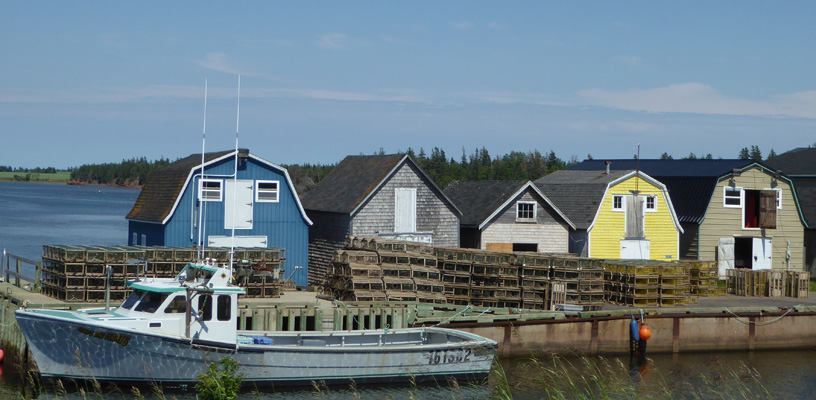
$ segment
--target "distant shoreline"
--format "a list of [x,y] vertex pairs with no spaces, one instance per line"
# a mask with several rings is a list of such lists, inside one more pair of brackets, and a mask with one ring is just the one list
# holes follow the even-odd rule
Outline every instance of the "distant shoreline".
[[28,183],[62,184],[76,186],[86,186],[109,187],[123,188],[136,189],[142,189],[144,185],[120,184],[107,184],[84,182],[80,181],[50,180],[36,180],[24,181],[9,179],[4,179],[0,178],[0,181],[5,182]]

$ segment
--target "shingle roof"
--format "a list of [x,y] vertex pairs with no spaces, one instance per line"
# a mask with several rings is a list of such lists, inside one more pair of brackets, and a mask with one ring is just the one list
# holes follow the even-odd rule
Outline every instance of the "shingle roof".
[[[126,219],[151,222],[162,222],[170,213],[192,169],[201,166],[201,153],[191,155],[152,172]],[[205,154],[205,163],[232,153],[235,151],[233,150]]]
[[792,179],[802,215],[809,227],[812,227],[816,226],[816,177],[812,177],[808,178],[804,177],[793,177]]
[[520,180],[502,181],[495,180],[491,181],[454,181],[445,188],[444,192],[462,212],[461,224],[465,226],[478,226],[520,189],[527,181]]
[[535,181],[537,187],[574,223],[577,229],[586,229],[592,224],[609,183],[633,171],[612,171],[608,174],[598,171],[562,170],[545,176]]
[[[752,160],[730,159],[667,160],[641,159],[639,163],[639,169],[643,172],[666,185],[676,212],[679,222],[700,223],[704,217],[711,197],[716,187],[718,178],[730,173],[735,169],[740,169],[756,162]],[[594,171],[605,171],[605,161],[611,161],[610,170],[630,170],[638,168],[638,159],[614,159],[612,160],[586,160],[569,168],[569,170]]]
[[302,199],[303,207],[308,210],[321,211],[348,214],[352,214],[403,162],[410,162],[458,216],[462,213],[442,191],[408,155],[402,154],[393,155],[355,156],[348,156],[342,161]]
[[776,156],[765,161],[767,165],[782,172],[790,177],[801,176],[812,176],[816,177],[816,148],[797,148]]
[[712,159],[678,160],[643,159],[639,160],[633,159],[597,159],[593,160],[586,160],[570,167],[569,170],[599,171],[605,171],[605,162],[611,162],[610,170],[633,170],[638,169],[650,176],[659,180],[659,177],[709,177],[716,178],[733,171],[733,169],[744,167],[755,162],[754,160],[731,159]]

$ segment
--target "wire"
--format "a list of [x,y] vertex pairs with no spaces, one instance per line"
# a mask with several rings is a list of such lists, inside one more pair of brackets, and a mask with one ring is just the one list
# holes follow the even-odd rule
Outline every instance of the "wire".
[[770,321],[757,322],[748,320],[748,321],[744,320],[744,317],[740,317],[736,314],[730,311],[726,306],[725,311],[734,316],[737,321],[747,325],[751,325],[762,326],[771,324],[777,322],[786,316],[796,308],[803,305],[798,305],[788,309],[784,314]]

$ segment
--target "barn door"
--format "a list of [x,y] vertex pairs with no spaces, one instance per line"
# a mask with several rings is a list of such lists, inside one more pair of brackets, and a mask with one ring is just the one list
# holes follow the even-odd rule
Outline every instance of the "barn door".
[[734,268],[735,256],[735,240],[732,236],[727,238],[719,238],[718,243],[718,248],[717,252],[718,258],[718,273],[720,277],[726,276],[726,270]]
[[626,213],[625,216],[625,238],[645,238],[644,227],[644,203],[645,197],[634,195],[625,197],[626,201],[625,208]]
[[395,218],[394,233],[416,232],[416,188],[395,188]]
[[225,183],[225,189],[224,194],[225,206],[224,225],[225,229],[252,229],[253,225],[253,203],[254,199],[253,194],[253,180],[227,180]]
[[764,190],[760,192],[760,202],[759,225],[760,228],[772,229],[776,229],[777,217],[777,205],[778,193],[774,190]]

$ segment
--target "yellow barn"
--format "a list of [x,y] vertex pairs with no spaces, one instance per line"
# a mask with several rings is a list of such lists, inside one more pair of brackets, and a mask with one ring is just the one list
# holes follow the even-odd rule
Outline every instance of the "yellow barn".
[[680,235],[683,231],[665,185],[642,172],[634,171],[592,171],[562,170],[546,176],[536,181],[536,185],[577,226],[570,234],[570,252],[588,257],[611,259],[678,260],[679,256]]

